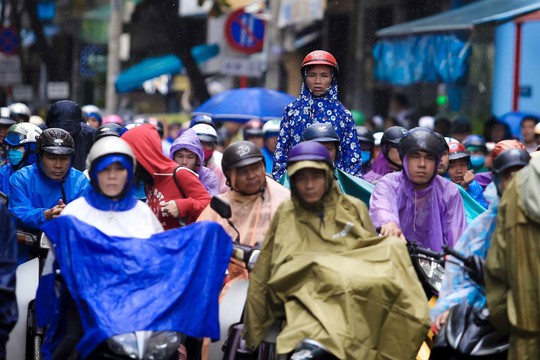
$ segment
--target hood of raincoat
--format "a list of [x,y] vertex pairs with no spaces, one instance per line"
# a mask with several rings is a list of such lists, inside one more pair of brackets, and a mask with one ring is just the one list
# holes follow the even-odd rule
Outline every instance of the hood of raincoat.
[[174,160],[174,154],[181,149],[186,149],[196,154],[199,159],[199,165],[196,170],[199,176],[199,180],[205,187],[212,196],[218,194],[219,181],[212,170],[202,165],[204,162],[204,150],[200,141],[196,133],[191,129],[186,129],[174,142],[170,151],[170,158]]
[[69,132],[72,136],[80,131],[82,126],[82,114],[80,106],[75,102],[68,100],[61,100],[52,104],[49,109],[47,114],[45,123],[48,128],[60,128]]
[[391,167],[389,162],[384,155],[382,151],[380,151],[378,157],[374,162],[372,166],[371,171],[364,176],[364,180],[371,182],[375,181],[379,179],[385,175],[395,171]]
[[174,169],[178,167],[176,163],[162,153],[162,143],[156,128],[150,124],[143,124],[128,131],[123,134],[122,137],[130,146],[137,160],[142,167],[152,175],[159,173],[173,173]]
[[[199,160],[199,164],[204,164],[204,150],[200,141],[196,133],[190,128],[183,132],[173,143],[170,150],[170,157],[174,162],[174,154],[181,149],[185,149],[190,151],[196,154]],[[197,171],[200,176],[200,170],[203,166],[199,166]]]
[[[323,211],[324,207],[329,205],[328,202],[333,202],[330,195],[334,190],[339,192],[337,184],[333,179],[333,170],[330,169],[328,165],[323,162],[304,160],[292,164],[288,166],[288,172],[293,174],[290,182],[291,188],[291,199],[296,207],[301,207],[309,211],[315,211],[319,213]],[[297,192],[294,179],[294,175],[298,170],[310,168],[324,171],[326,176],[326,186],[325,193],[320,201],[314,204],[306,204]],[[291,171],[293,166],[295,172]]]
[[370,213],[375,227],[379,227],[389,222],[396,222],[409,242],[416,241],[420,245],[441,252],[443,244],[453,246],[465,228],[466,224],[463,201],[457,186],[440,176],[435,176],[426,188],[421,190],[416,190],[411,180],[410,180],[403,171],[389,174],[382,178],[377,184],[370,200]]
[[519,206],[523,211],[527,217],[537,223],[540,223],[540,192],[537,191],[540,187],[540,158],[536,157],[530,160],[529,165],[520,170],[518,174],[519,188],[520,190]]

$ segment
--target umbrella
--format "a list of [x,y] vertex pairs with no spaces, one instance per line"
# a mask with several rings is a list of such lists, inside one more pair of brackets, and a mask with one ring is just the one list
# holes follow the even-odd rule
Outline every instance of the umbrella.
[[265,120],[272,118],[281,118],[284,110],[287,105],[294,100],[293,96],[282,92],[261,88],[241,88],[226,91],[218,94],[209,99],[193,112],[193,115],[206,114],[212,116],[215,120],[228,121],[244,122],[254,118]]

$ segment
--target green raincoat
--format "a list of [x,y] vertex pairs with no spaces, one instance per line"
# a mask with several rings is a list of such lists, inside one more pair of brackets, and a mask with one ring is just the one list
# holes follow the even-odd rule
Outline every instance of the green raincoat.
[[413,268],[404,242],[397,238],[377,237],[364,202],[341,193],[334,181],[331,189],[316,209],[306,209],[292,192],[292,199],[281,204],[272,221],[255,268],[251,274],[245,316],[245,337],[248,345],[254,347],[259,343],[275,320],[287,320],[277,339],[277,353],[284,354],[291,352],[302,339],[309,338],[316,340],[340,359],[414,359],[429,328],[428,306],[423,291]]
[[486,264],[486,295],[492,321],[499,330],[510,333],[510,346],[508,359],[525,360],[540,360],[540,195],[540,158],[534,158],[510,182],[501,199],[496,228],[488,254]]

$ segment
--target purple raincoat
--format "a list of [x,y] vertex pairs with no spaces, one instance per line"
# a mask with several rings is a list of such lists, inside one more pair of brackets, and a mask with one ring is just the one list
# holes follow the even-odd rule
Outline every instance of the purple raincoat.
[[457,241],[466,227],[466,220],[463,202],[458,187],[451,182],[439,176],[435,176],[428,187],[422,190],[415,190],[414,185],[408,177],[405,171],[388,174],[378,181],[371,196],[369,211],[375,227],[377,228],[389,222],[395,222],[399,227],[408,241],[415,241],[421,246],[437,251],[442,251],[442,245],[448,245],[453,246]]
[[389,161],[384,157],[382,149],[381,150],[370,171],[362,177],[364,180],[371,183],[375,183],[387,174],[394,172],[390,165]]
[[475,175],[475,179],[481,187],[485,190],[487,186],[488,185],[493,181],[491,172],[481,172],[476,174]]
[[[204,151],[201,143],[196,133],[191,129],[187,129],[174,141],[170,151],[170,158],[174,160],[174,154],[181,149],[185,149],[194,153],[198,156],[200,164],[204,164]],[[197,170],[199,180],[210,194],[212,196],[219,194],[219,183],[217,177],[212,170],[200,165]]]

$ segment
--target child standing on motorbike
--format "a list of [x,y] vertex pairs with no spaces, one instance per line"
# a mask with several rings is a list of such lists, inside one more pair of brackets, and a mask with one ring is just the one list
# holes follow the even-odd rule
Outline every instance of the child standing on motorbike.
[[[333,161],[326,147],[314,141],[305,141],[292,148],[288,155],[287,171],[291,180],[291,199],[281,204],[266,235],[260,255],[251,275],[245,314],[245,335],[248,346],[257,346],[274,321],[286,318],[286,324],[277,339],[277,354],[288,354],[301,342],[296,352],[310,353],[313,359],[356,359],[373,358],[379,354],[385,358],[413,358],[427,330],[427,304],[423,300],[424,294],[414,274],[404,243],[398,239],[377,237],[365,204],[353,197],[341,193],[333,177]],[[392,329],[386,327],[384,319],[392,319]],[[399,311],[386,311],[390,307]],[[364,314],[371,314],[368,320]]]

